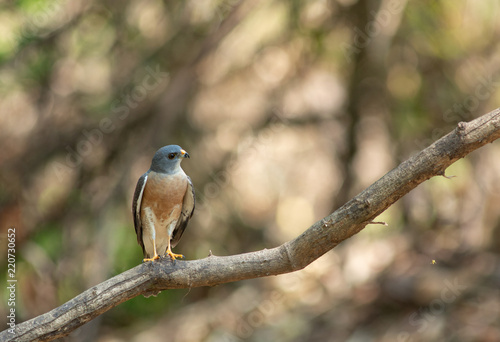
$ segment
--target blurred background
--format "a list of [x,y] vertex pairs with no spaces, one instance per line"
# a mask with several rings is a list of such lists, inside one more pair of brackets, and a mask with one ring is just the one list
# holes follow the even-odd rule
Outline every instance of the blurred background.
[[[16,228],[17,323],[53,309],[90,287],[141,263],[143,254],[136,240],[130,208],[137,178],[148,169],[155,150],[167,144],[180,144],[192,157],[182,165],[195,184],[197,203],[195,214],[175,251],[191,259],[205,258],[208,254],[228,255],[275,247],[294,237],[337,208],[408,157],[455,128],[458,122],[471,120],[500,106],[500,5],[497,1],[447,0],[438,1],[364,0],[259,1],[211,0],[161,1],[23,0],[0,3],[0,230],[1,317],[7,316],[7,228]],[[371,225],[300,272],[206,288],[165,291],[155,297],[137,297],[112,309],[63,340],[108,342],[137,341],[500,341],[500,143],[495,141],[457,162],[446,171],[454,179],[434,178],[416,188],[379,217],[390,226]]]

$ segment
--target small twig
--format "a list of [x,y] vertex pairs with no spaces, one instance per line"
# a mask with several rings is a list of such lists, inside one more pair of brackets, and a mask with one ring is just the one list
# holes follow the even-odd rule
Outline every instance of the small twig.
[[368,223],[371,224],[377,224],[387,226],[389,225],[384,221],[372,221]]

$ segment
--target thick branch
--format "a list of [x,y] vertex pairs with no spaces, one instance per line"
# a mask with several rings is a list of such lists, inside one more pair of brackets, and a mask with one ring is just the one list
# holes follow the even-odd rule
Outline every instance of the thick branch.
[[332,214],[317,222],[297,238],[278,247],[250,253],[223,257],[211,256],[201,260],[185,261],[180,260],[173,262],[167,258],[157,262],[144,263],[91,288],[56,309],[15,326],[15,336],[5,331],[0,334],[0,341],[48,341],[68,334],[75,329],[115,306],[138,295],[154,293],[162,290],[215,285],[240,280],[281,274],[295,271],[303,268],[346,239],[359,232],[377,216],[400,198],[424,181],[434,176],[443,175],[446,168],[475,149],[500,138],[500,108],[468,123],[461,122],[455,130],[401,164]]

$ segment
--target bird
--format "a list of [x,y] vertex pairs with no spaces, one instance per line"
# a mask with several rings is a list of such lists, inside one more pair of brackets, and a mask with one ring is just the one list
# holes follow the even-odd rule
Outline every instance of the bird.
[[174,254],[171,249],[176,246],[193,214],[195,206],[195,194],[192,182],[180,166],[182,159],[190,158],[189,154],[178,145],[168,145],[157,150],[152,160],[150,168],[138,180],[133,197],[132,210],[136,235],[138,243],[142,248],[144,257],[143,262],[158,260],[162,256],[167,255],[173,260],[185,257],[181,254]]

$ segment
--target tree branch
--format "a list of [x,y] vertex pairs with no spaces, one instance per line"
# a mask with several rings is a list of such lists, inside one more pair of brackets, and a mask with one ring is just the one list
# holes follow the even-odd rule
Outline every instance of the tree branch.
[[133,268],[87,290],[54,310],[17,325],[14,335],[5,330],[0,334],[0,341],[47,341],[67,335],[75,329],[115,306],[141,294],[151,294],[162,290],[216,285],[229,282],[292,272],[303,268],[343,241],[357,233],[387,208],[418,185],[431,177],[439,175],[444,176],[445,169],[455,161],[484,145],[500,138],[500,108],[468,123],[460,122],[456,129],[398,166],[333,213],[317,222],[295,239],[275,248],[225,257],[212,256],[199,260],[186,261],[178,260],[173,262],[166,258],[160,261],[144,263]]

